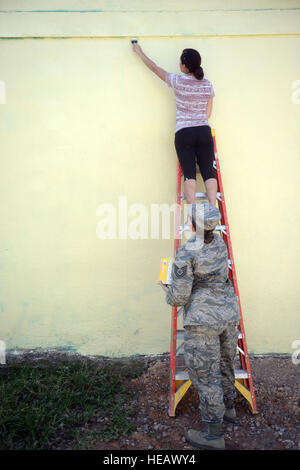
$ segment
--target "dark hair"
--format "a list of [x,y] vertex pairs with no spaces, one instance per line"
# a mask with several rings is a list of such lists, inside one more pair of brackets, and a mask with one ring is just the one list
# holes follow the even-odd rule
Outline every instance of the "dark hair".
[[184,49],[181,55],[180,59],[182,63],[183,64],[187,67],[189,71],[193,73],[196,79],[201,80],[203,79],[204,75],[203,68],[202,70],[201,63],[201,57],[198,51],[194,49]]

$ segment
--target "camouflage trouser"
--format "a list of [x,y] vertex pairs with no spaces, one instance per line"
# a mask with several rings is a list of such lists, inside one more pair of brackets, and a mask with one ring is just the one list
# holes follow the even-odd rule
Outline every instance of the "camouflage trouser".
[[234,359],[236,352],[238,337],[237,322],[222,327],[194,326],[185,326],[184,343],[184,350],[185,362],[189,372],[189,376],[193,384],[197,389],[199,394],[201,415],[204,422],[212,424],[222,421],[225,410],[225,405],[229,408],[232,404],[236,394],[234,384],[235,379],[234,374]]

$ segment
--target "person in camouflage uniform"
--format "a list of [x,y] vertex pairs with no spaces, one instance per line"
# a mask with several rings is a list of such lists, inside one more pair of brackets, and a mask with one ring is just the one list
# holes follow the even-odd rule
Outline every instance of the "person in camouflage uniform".
[[207,425],[203,431],[189,430],[186,435],[187,440],[195,447],[211,449],[225,449],[224,435],[222,429],[223,418],[234,423],[235,418],[234,399],[235,395],[234,358],[236,352],[238,336],[238,331],[237,327],[240,317],[238,302],[231,282],[228,278],[228,257],[227,248],[221,236],[212,233],[220,219],[220,212],[216,207],[207,202],[192,205],[192,222],[195,234],[182,246],[177,251],[172,270],[172,285],[166,289],[166,302],[173,306],[184,306],[183,322],[184,330],[184,356],[190,379],[198,391],[199,395],[202,420]]

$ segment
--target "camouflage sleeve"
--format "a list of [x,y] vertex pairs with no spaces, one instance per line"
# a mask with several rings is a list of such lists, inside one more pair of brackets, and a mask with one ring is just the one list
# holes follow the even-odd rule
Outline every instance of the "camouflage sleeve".
[[167,303],[173,306],[180,306],[185,305],[188,301],[191,294],[193,283],[194,278],[193,271],[193,260],[192,256],[183,249],[179,248],[176,255],[173,265],[172,270],[172,283],[168,290],[166,294],[166,299]]

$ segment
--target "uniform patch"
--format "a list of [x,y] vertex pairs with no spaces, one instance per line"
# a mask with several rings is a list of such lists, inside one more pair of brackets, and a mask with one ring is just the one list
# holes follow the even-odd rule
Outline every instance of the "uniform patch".
[[187,266],[179,267],[175,264],[174,265],[174,271],[175,277],[179,279],[185,276],[187,272]]

